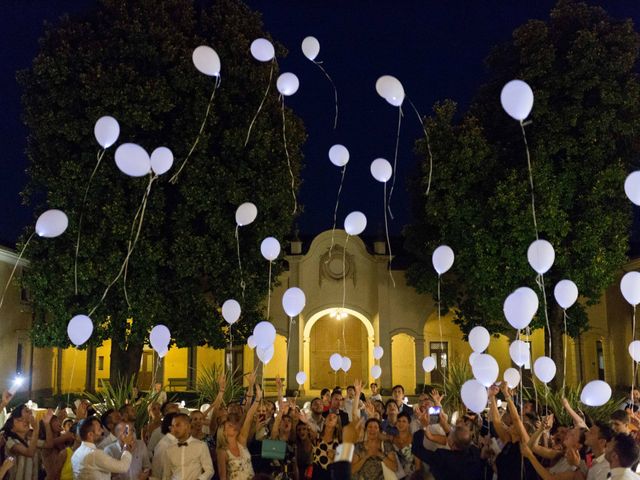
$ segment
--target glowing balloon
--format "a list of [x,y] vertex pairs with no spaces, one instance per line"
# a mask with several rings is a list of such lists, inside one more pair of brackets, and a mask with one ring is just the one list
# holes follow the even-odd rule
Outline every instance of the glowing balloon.
[[530,347],[529,343],[519,340],[514,340],[510,345],[509,350],[510,356],[514,363],[520,367],[526,364],[530,357]]
[[473,351],[469,356],[469,365],[473,366],[473,365],[477,359],[481,354],[481,353]]
[[354,236],[358,235],[363,232],[366,227],[367,221],[366,217],[363,213],[358,211],[354,211],[349,214],[345,219],[344,224],[344,228],[347,234]]
[[151,161],[149,156],[145,149],[139,145],[132,143],[124,143],[117,147],[114,155],[117,167],[125,174],[132,177],[139,177],[147,175],[151,172]]
[[578,297],[578,289],[575,283],[571,280],[563,279],[557,283],[554,289],[554,296],[557,302],[563,309],[567,309],[571,307],[576,301]]
[[542,274],[546,273],[550,269],[554,262],[555,258],[555,253],[552,244],[546,240],[535,240],[530,245],[527,252],[527,256],[529,264],[537,273]]
[[344,146],[340,144],[336,144],[331,147],[328,154],[330,160],[335,166],[342,167],[348,163],[350,155],[348,149]]
[[154,326],[150,332],[149,337],[150,343],[153,349],[158,353],[162,350],[167,348],[171,340],[171,335],[169,329],[164,325],[160,324]]
[[297,76],[292,73],[288,72],[282,74],[278,77],[276,85],[278,90],[282,95],[286,96],[290,96],[294,94],[298,91],[299,87],[299,81]]
[[345,357],[342,358],[341,367],[341,368],[344,372],[348,372],[351,367],[352,363],[351,359],[350,358],[345,356]]
[[488,354],[480,354],[475,360],[472,366],[472,372],[477,380],[486,387],[488,387],[495,383],[499,374],[499,367],[495,358]]
[[170,149],[166,147],[157,147],[152,153],[150,159],[151,167],[153,171],[156,175],[161,175],[167,172],[173,165],[174,157]]
[[263,348],[259,346],[256,348],[256,352],[259,359],[265,365],[269,363],[273,357],[275,351],[274,346],[275,345],[270,345],[269,347]]
[[261,253],[264,258],[269,261],[273,261],[279,256],[281,249],[280,243],[276,238],[272,237],[266,237],[261,243]]
[[396,78],[389,75],[384,75],[377,80],[375,85],[377,93],[389,103],[394,106],[400,106],[404,100],[405,94],[404,89],[400,81]]
[[372,175],[376,180],[380,182],[385,183],[391,178],[393,172],[391,164],[387,160],[382,158],[379,158],[374,160],[371,164],[370,169]]
[[299,315],[303,309],[306,303],[306,298],[304,293],[301,289],[296,287],[288,288],[283,295],[282,302],[283,308],[285,312],[288,316],[293,317]]
[[487,349],[490,343],[490,335],[488,331],[485,327],[479,326],[475,326],[469,333],[468,340],[469,338],[469,343],[473,351],[480,353]]
[[65,213],[60,210],[54,209],[46,211],[39,216],[36,222],[35,231],[40,237],[49,238],[53,238],[58,236],[65,232],[68,226],[68,219]]
[[342,365],[342,357],[339,353],[335,353],[330,356],[329,361],[331,368],[336,372],[341,369]]
[[640,171],[635,171],[628,175],[624,183],[624,190],[626,194],[630,201],[636,205],[640,205]]
[[93,324],[91,319],[85,315],[76,315],[68,322],[67,331],[68,337],[75,346],[80,346],[86,342],[90,338],[93,331]]
[[521,80],[512,80],[505,85],[501,92],[500,98],[502,106],[506,113],[516,120],[522,121],[528,117],[532,109],[534,100],[533,91],[527,83]]
[[504,373],[503,378],[507,383],[510,388],[515,388],[519,383],[521,379],[520,373],[517,369],[513,368],[508,368]]
[[533,369],[536,376],[540,380],[545,384],[551,381],[554,377],[556,373],[556,366],[554,361],[550,358],[545,356],[541,356],[534,361]]
[[119,136],[120,130],[119,124],[116,119],[110,116],[103,116],[95,122],[94,130],[94,134],[97,141],[104,149],[106,149],[113,145],[117,140]]
[[535,292],[530,287],[520,287],[510,294],[505,300],[503,307],[504,314],[508,322],[516,329],[523,329],[527,327],[532,320],[539,306],[538,298]]
[[430,356],[428,356],[424,358],[422,362],[422,366],[425,372],[430,372],[436,368],[436,362],[434,358]]
[[381,359],[384,353],[383,347],[379,346],[375,346],[373,350],[373,355],[374,359],[378,360]]
[[432,261],[435,271],[440,275],[444,274],[450,269],[454,262],[454,252],[449,246],[445,245],[441,245],[435,249],[432,255]]
[[257,208],[253,203],[249,202],[245,202],[238,207],[236,211],[235,216],[236,224],[241,227],[251,224],[256,218],[258,213]]
[[640,272],[632,271],[627,273],[623,276],[621,280],[620,287],[622,293],[626,301],[630,304],[636,306],[640,301]]
[[257,345],[255,341],[255,337],[252,335],[247,338],[247,347],[248,345],[250,349],[252,349],[256,348]]
[[195,67],[203,74],[210,76],[218,77],[220,74],[221,65],[219,57],[215,50],[208,46],[199,46],[193,51],[192,58]]
[[276,332],[275,328],[271,323],[266,321],[262,321],[257,324],[254,328],[253,332],[253,336],[257,347],[261,347],[265,349],[272,345],[275,341],[276,337]]
[[303,371],[301,371],[296,374],[296,381],[299,385],[303,385],[306,381],[307,380],[307,376],[305,372]]
[[303,40],[301,45],[302,51],[305,57],[313,62],[318,55],[320,50],[320,46],[319,42],[316,38],[312,36],[308,36]]
[[612,395],[612,389],[607,383],[601,380],[593,380],[585,385],[580,395],[581,402],[588,406],[597,407],[604,405],[609,401]]
[[640,340],[633,340],[629,345],[628,350],[630,355],[634,361],[639,362],[640,362]]
[[380,366],[379,365],[375,365],[371,367],[371,376],[373,379],[377,379],[381,376],[382,372],[382,370]]
[[222,315],[224,319],[229,325],[233,325],[239,319],[241,312],[241,308],[240,303],[233,299],[229,299],[224,302],[222,306]]
[[478,414],[482,413],[487,405],[488,397],[487,389],[479,381],[471,379],[465,382],[461,389],[461,397],[463,402],[468,409]]
[[261,62],[267,62],[272,60],[275,55],[275,51],[273,46],[271,42],[264,38],[258,38],[251,43],[250,50],[253,57],[257,60]]

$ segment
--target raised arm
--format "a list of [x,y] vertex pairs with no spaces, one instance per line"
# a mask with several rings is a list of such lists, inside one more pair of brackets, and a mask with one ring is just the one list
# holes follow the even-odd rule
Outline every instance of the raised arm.
[[238,442],[246,447],[254,416],[257,409],[262,399],[262,391],[259,385],[257,383],[255,386],[256,393],[255,400],[251,405],[245,416],[244,422],[238,437]]
[[583,428],[588,429],[588,428],[584,420],[571,406],[567,399],[563,397],[562,402],[563,407],[565,410],[571,417],[576,428]]
[[211,417],[209,426],[209,430],[211,434],[215,436],[217,429],[218,425],[217,414],[223,402],[224,395],[226,388],[226,377],[223,372],[218,378],[218,392],[213,402],[204,414],[206,418],[210,411],[211,413]]
[[511,438],[503,423],[499,412],[497,406],[496,395],[500,389],[497,386],[493,385],[488,389],[489,401],[489,409],[490,420],[492,423],[500,440],[505,444],[511,441]]
[[515,405],[510,391],[507,382],[502,382],[501,387],[503,393],[508,406],[508,409],[512,419],[513,424],[518,430],[521,439],[525,442],[529,442],[529,436],[523,424],[517,409]]
[[540,439],[544,432],[550,428],[549,419],[552,425],[553,420],[553,416],[548,416],[545,422],[540,422],[540,424],[534,433],[531,437],[528,443],[529,446],[533,452],[535,454],[547,459],[554,459],[560,456],[562,453],[556,450],[545,447],[540,444]]
[[279,430],[282,419],[283,416],[287,414],[289,410],[289,406],[287,402],[284,402],[284,400],[280,400],[278,403],[278,412],[274,421],[274,422],[271,434],[271,439],[278,439],[279,435]]
[[522,456],[528,459],[542,480],[573,480],[574,476],[574,471],[569,471],[557,474],[553,474],[541,464],[526,442],[520,442]]
[[362,380],[354,379],[355,397],[354,402],[352,402],[352,421],[357,421],[360,417],[360,407],[359,409],[360,401],[360,397],[362,390],[363,384],[362,386]]

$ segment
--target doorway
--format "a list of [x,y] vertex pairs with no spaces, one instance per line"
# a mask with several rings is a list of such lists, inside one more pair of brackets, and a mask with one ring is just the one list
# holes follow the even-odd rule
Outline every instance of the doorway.
[[431,373],[431,384],[436,384],[443,385],[446,377],[446,370],[448,366],[448,342],[430,342],[430,356],[436,361],[436,368]]

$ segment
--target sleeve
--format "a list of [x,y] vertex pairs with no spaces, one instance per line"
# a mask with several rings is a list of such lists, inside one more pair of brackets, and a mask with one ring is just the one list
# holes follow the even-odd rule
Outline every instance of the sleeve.
[[214,470],[212,461],[211,456],[207,447],[205,443],[201,443],[200,448],[201,451],[200,456],[200,462],[203,469],[203,473],[197,478],[200,480],[210,480],[214,474]]
[[132,459],[130,452],[124,451],[120,459],[116,459],[111,457],[101,450],[96,449],[93,453],[94,461],[95,466],[111,473],[126,473],[129,469]]
[[441,457],[437,450],[435,451],[430,451],[424,447],[424,430],[419,430],[413,435],[412,446],[412,451],[413,455],[417,457],[422,461],[430,465],[439,465]]

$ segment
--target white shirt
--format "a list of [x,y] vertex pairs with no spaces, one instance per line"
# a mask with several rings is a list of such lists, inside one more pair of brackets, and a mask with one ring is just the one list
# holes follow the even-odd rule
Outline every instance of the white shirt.
[[[147,448],[143,440],[136,440],[135,447],[131,452],[132,458],[131,464],[127,472],[122,474],[113,475],[111,480],[136,480],[141,472],[145,469],[151,469],[151,464]],[[112,457],[117,459],[121,457],[122,453],[120,442],[115,442],[104,449],[105,453]]]
[[209,480],[213,477],[214,471],[211,456],[207,444],[190,436],[183,447],[180,443],[170,446],[166,451],[164,455],[163,475],[161,480]]
[[640,480],[640,475],[633,472],[630,468],[618,467],[619,468],[614,468],[610,470],[611,474],[611,480]]
[[148,451],[150,452],[151,456],[153,456],[155,452],[155,448],[158,443],[164,436],[164,435],[161,430],[161,427],[157,427],[157,428],[153,430],[149,439],[148,446]]
[[159,479],[162,478],[163,470],[164,454],[167,448],[178,443],[177,438],[170,433],[168,433],[160,439],[155,448],[152,463],[152,476]]
[[111,473],[124,473],[128,471],[131,464],[132,458],[131,454],[127,451],[123,452],[120,459],[114,459],[101,450],[97,449],[93,443],[83,441],[81,445],[72,455],[71,461],[75,480],[111,480]]
[[117,438],[110,432],[108,432],[108,436],[105,437],[102,441],[97,444],[97,448],[101,450],[105,450],[105,448],[115,442],[116,442]]
[[608,462],[605,458],[605,454],[603,452],[601,455],[593,459],[591,466],[588,471],[587,476],[587,480],[606,480],[608,475],[610,471],[610,467]]

